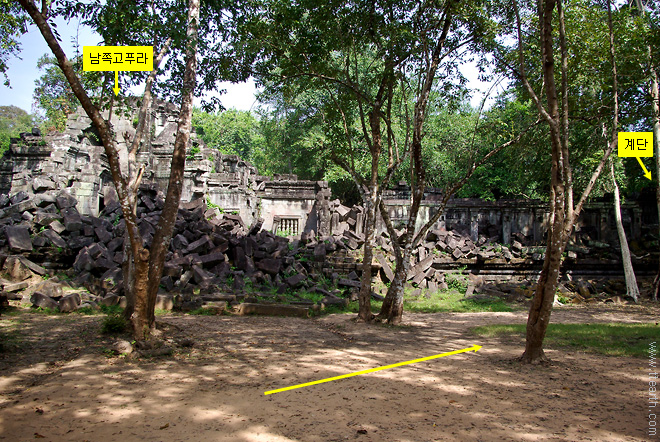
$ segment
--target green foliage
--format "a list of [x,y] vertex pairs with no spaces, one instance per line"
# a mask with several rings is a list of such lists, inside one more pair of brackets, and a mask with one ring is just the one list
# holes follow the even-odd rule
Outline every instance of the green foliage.
[[276,233],[277,236],[284,237],[288,237],[286,238],[293,236],[293,232],[292,230],[284,229],[278,229]]
[[199,109],[194,109],[192,124],[198,136],[210,147],[218,150],[224,154],[235,154],[247,161],[252,161],[252,152],[255,147],[261,145],[264,141],[263,137],[259,130],[259,122],[251,112],[232,109],[214,114],[204,112]]
[[196,155],[200,153],[200,149],[199,146],[192,146],[188,152],[186,158],[189,160],[191,160],[195,158],[195,154]]
[[[47,132],[51,130],[64,131],[68,116],[76,111],[79,102],[59,66],[54,56],[46,54],[37,61],[37,68],[44,71],[42,76],[36,80],[33,96],[34,105],[44,112],[46,119],[43,124],[43,130]],[[82,57],[76,57],[72,62],[74,69],[85,89],[90,97],[99,97],[102,83],[102,72],[82,71]]]
[[83,315],[95,315],[100,313],[100,311],[91,307],[83,307],[76,310],[75,313]]
[[[607,323],[603,324],[561,324],[551,323],[548,327],[544,345],[549,348],[558,347],[613,356],[623,356],[644,358],[648,357],[648,343],[660,340],[660,327],[654,323],[636,324]],[[480,336],[492,337],[502,335],[514,335],[524,339],[526,328],[525,324],[491,325],[473,328],[472,332]]]
[[110,306],[104,305],[100,305],[100,308],[101,312],[107,315],[119,315],[123,314],[123,308],[118,305]]
[[222,215],[224,212],[223,208],[219,205],[211,202],[210,198],[208,196],[207,199],[207,209],[218,209]]
[[41,123],[38,118],[29,114],[25,111],[15,106],[0,106],[0,156],[9,148],[10,142],[10,138],[18,138],[20,133],[25,132],[30,132],[33,126],[37,126]]
[[564,296],[564,295],[561,291],[557,290],[555,294],[555,297],[557,301],[563,304],[566,304],[570,302],[570,299]]
[[4,77],[4,85],[9,87],[10,83],[6,73],[8,66],[7,61],[12,57],[18,56],[21,49],[20,40],[21,35],[27,32],[27,25],[26,16],[19,7],[17,2],[6,0],[0,0],[0,72]]
[[454,290],[463,294],[465,294],[468,286],[468,280],[467,276],[463,274],[465,267],[458,269],[458,271],[450,272],[445,275],[445,281],[449,289],[450,290]]
[[59,315],[62,313],[57,309],[46,308],[40,307],[36,307],[33,311],[40,314],[49,315]]
[[121,313],[111,313],[106,316],[102,322],[101,332],[105,334],[118,334],[123,332],[127,330],[128,324],[126,320]]

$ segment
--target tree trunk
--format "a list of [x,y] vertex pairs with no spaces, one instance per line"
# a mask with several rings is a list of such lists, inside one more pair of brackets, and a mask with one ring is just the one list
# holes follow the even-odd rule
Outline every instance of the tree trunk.
[[412,248],[408,246],[403,248],[401,259],[397,258],[394,277],[389,287],[378,318],[386,319],[388,323],[395,325],[399,325],[402,321],[404,290],[405,286],[411,266],[410,263],[412,252]]
[[525,351],[520,360],[525,363],[538,363],[546,360],[542,346],[549,322],[558,282],[565,237],[564,235],[566,211],[565,190],[565,174],[566,166],[563,154],[558,95],[554,79],[554,63],[552,25],[553,13],[556,3],[551,0],[539,2],[539,13],[541,32],[542,61],[549,118],[547,121],[550,129],[550,136],[552,156],[551,171],[551,224],[548,231],[545,260],[529,313],[527,325],[527,335]]
[[[656,197],[658,213],[660,220],[660,95],[659,91],[657,70],[652,66],[651,71],[651,92],[653,115],[654,154],[656,170],[656,174],[655,176],[658,183],[656,190]],[[654,281],[652,295],[654,301],[657,301],[660,290],[660,258],[658,272]]]
[[561,259],[567,238],[564,234],[565,211],[564,190],[564,184],[560,176],[562,169],[558,164],[561,157],[561,144],[559,136],[558,125],[551,127],[551,133],[553,157],[552,166],[552,219],[548,231],[546,251],[543,267],[530,308],[527,324],[525,351],[520,360],[525,363],[539,363],[547,360],[543,350],[543,343],[549,322],[559,278],[559,272],[561,265]]
[[626,284],[627,290],[627,296],[630,296],[637,303],[640,294],[632,264],[630,252],[625,232],[623,227],[621,213],[621,208],[619,188],[617,184],[614,172],[614,166],[611,162],[610,167],[611,177],[614,188],[614,207],[615,219],[620,246]]
[[365,239],[362,266],[362,271],[359,295],[359,318],[365,321],[369,322],[373,320],[374,316],[371,311],[372,268],[373,258],[373,249],[375,238],[375,213],[378,202],[377,190],[374,188],[370,188],[368,197],[364,199],[366,216],[365,223]]
[[[126,236],[124,248],[124,286],[128,306],[124,313],[129,320],[136,340],[147,339],[155,327],[154,309],[157,291],[178,208],[183,180],[185,151],[190,135],[193,93],[195,88],[197,35],[199,20],[199,0],[190,0],[188,15],[186,66],[184,76],[184,89],[168,189],[164,208],[152,243],[153,253],[143,247],[143,241],[138,230],[136,211],[137,193],[143,170],[135,164],[135,155],[140,144],[141,129],[137,131],[133,146],[128,153],[129,161],[128,178],[122,174],[119,154],[112,129],[88,96],[44,16],[31,0],[19,0],[20,5],[31,17],[58,61],[60,67],[80,103],[98,131],[104,147],[126,225]],[[149,101],[150,89],[158,64],[166,52],[162,52],[154,62],[154,72],[149,76],[145,90],[145,104]],[[146,115],[146,107],[142,107],[140,114],[139,128],[143,128]],[[162,48],[167,51],[170,40]]]
[[189,0],[187,37],[186,62],[183,84],[182,99],[175,140],[167,191],[164,206],[152,241],[147,275],[142,274],[141,277],[148,276],[148,280],[145,285],[146,315],[141,321],[146,321],[151,329],[155,326],[155,306],[166,254],[170,244],[178,211],[183,185],[186,153],[186,149],[190,139],[190,134],[192,125],[193,101],[196,84],[198,25],[200,13],[200,0]]

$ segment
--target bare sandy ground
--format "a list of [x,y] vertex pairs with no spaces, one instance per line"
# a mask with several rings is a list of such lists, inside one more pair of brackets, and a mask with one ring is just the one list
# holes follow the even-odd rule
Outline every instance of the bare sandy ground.
[[[355,323],[348,314],[308,320],[270,317],[160,316],[160,326],[172,340],[188,337],[196,341],[192,348],[178,347],[173,357],[132,359],[104,354],[112,339],[99,335],[101,317],[48,316],[26,313],[10,317],[0,317],[0,327],[18,323],[23,335],[16,350],[0,353],[0,440],[5,441],[255,441],[622,441],[658,440],[648,437],[648,363],[647,359],[602,356],[563,350],[547,350],[553,362],[544,366],[522,366],[515,361],[523,350],[523,338],[479,338],[468,331],[471,326],[499,323],[525,323],[526,312],[508,313],[446,314],[406,314],[403,328]],[[555,310],[552,320],[558,322],[656,322],[658,309],[630,307],[619,309],[599,307]],[[482,345],[482,350],[265,396],[268,390],[473,346]]]

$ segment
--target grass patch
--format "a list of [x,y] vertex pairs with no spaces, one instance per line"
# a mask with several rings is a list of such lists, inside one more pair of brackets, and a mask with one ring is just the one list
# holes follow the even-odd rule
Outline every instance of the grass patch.
[[[545,340],[545,344],[549,347],[560,347],[612,356],[627,356],[644,358],[648,357],[648,346],[650,342],[660,341],[660,326],[653,324],[630,324],[609,323],[605,324],[549,324]],[[526,329],[526,324],[494,325],[476,327],[470,330],[480,336],[491,337],[501,335],[517,335],[524,338]]]
[[201,307],[194,310],[189,311],[188,314],[193,315],[216,316],[221,314],[216,311],[216,310],[208,308],[202,307]]
[[81,307],[75,311],[76,314],[85,315],[98,315],[103,313],[98,309],[97,309],[90,307]]
[[37,307],[32,309],[32,312],[39,314],[46,315],[61,315],[62,313],[57,309],[47,308]]
[[514,309],[504,301],[499,299],[489,300],[479,300],[465,299],[463,294],[457,290],[447,290],[430,294],[428,298],[423,295],[413,298],[407,292],[404,296],[404,311],[411,312],[436,313],[437,312],[508,312]]
[[321,301],[324,297],[324,295],[320,293],[314,292],[300,291],[302,292],[297,292],[296,294],[299,298],[311,301],[317,303]]
[[99,307],[101,311],[102,312],[109,315],[113,314],[117,315],[118,314],[122,314],[124,309],[118,305],[110,306],[104,305],[100,305]]

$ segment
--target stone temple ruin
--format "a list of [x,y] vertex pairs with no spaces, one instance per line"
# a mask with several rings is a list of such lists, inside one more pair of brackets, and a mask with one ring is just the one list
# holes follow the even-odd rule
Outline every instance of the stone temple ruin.
[[[359,283],[358,251],[364,242],[364,218],[361,206],[347,207],[332,198],[327,182],[296,179],[295,175],[260,176],[254,166],[234,155],[224,155],[193,137],[186,162],[181,208],[161,285],[166,306],[175,303],[167,292],[192,293],[191,286],[205,290],[208,303],[218,301],[213,288],[224,283],[239,291],[246,284],[264,284],[282,294],[289,289],[303,287],[324,294],[323,304],[343,303],[346,295],[354,296]],[[0,260],[6,273],[21,281],[24,275],[74,267],[79,282],[97,296],[87,302],[120,302],[123,225],[104,151],[89,120],[81,111],[69,117],[65,132],[43,136],[36,130],[13,140],[0,165],[0,231]],[[446,288],[445,273],[461,267],[482,279],[471,287],[476,291],[487,281],[535,280],[543,258],[548,206],[540,201],[524,200],[483,201],[476,199],[453,199],[436,225],[416,250],[409,283],[417,292]],[[158,100],[152,106],[146,131],[152,135],[142,146],[137,158],[146,164],[148,172],[143,181],[138,210],[141,233],[148,243],[158,218],[168,177],[176,128],[177,108]],[[611,275],[621,273],[611,201],[590,202],[580,219],[564,265],[567,274]],[[636,258],[636,271],[650,273],[656,262],[640,238],[649,238],[658,221],[653,205],[628,200],[622,207],[624,224]],[[392,242],[379,219],[374,276],[386,284],[393,276]],[[384,201],[396,226],[406,219],[411,191],[403,182],[384,193]],[[435,213],[442,196],[436,189],[427,190],[418,221],[422,224]],[[113,117],[114,130],[123,140],[134,131],[131,117]],[[62,296],[55,294],[32,300],[50,306]],[[0,279],[4,291],[25,289]],[[329,291],[328,280],[344,291]],[[596,288],[579,290],[583,299]],[[237,303],[237,294],[221,301]],[[176,302],[196,302],[184,296]]]
[[[284,230],[293,236],[312,231],[322,236],[341,233],[350,227],[360,233],[363,220],[359,212],[346,219],[346,209],[334,212],[341,204],[338,200],[332,201],[327,182],[300,180],[294,175],[260,176],[254,166],[235,155],[225,155],[214,149],[206,147],[201,140],[193,138],[186,163],[182,203],[205,197],[212,207],[220,207],[224,212],[237,213],[248,226],[263,217],[263,228],[275,232]],[[76,198],[79,214],[97,216],[109,200],[116,198],[103,147],[97,142],[90,119],[79,108],[78,113],[70,115],[66,130],[60,134],[42,136],[39,132],[22,134],[20,139],[15,139],[0,163],[0,194],[12,195],[22,191],[32,195],[47,191],[63,191]],[[466,233],[476,243],[480,234],[509,245],[516,238],[527,245],[543,243],[548,215],[548,205],[536,200],[513,200],[485,201],[477,199],[452,199],[436,228],[449,230],[457,229]],[[148,173],[143,182],[158,185],[160,189],[166,188],[176,128],[177,108],[170,103],[154,101],[146,131],[152,135],[140,150],[138,160],[146,164]],[[587,206],[576,228],[578,235],[586,233],[591,241],[616,242],[616,231],[611,203],[607,201],[595,201]],[[652,206],[628,200],[622,207],[624,226],[631,241],[640,240],[645,227],[657,222],[657,214]],[[394,223],[405,220],[411,192],[404,182],[385,192],[384,199]],[[437,189],[427,189],[418,222],[420,225],[432,216],[442,195]],[[115,117],[113,124],[117,134],[135,133],[130,117]],[[381,221],[378,230],[385,229]]]

